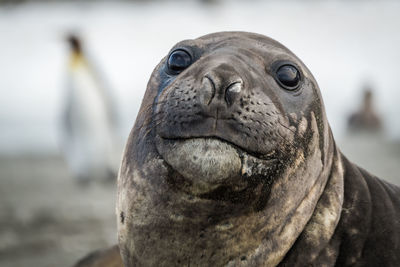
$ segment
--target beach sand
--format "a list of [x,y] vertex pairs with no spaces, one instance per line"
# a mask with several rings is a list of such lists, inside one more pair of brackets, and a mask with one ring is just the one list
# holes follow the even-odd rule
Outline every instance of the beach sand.
[[62,158],[57,156],[23,157],[6,157],[2,156],[0,162],[0,266],[71,266],[80,258],[95,249],[107,247],[117,242],[115,211],[116,187],[115,183],[96,182],[85,186],[80,185],[68,175],[68,170]]

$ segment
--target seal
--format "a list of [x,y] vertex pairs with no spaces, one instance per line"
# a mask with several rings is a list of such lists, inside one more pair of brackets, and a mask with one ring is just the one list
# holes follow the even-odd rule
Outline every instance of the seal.
[[348,161],[337,148],[328,123],[318,85],[311,73],[301,61],[283,45],[265,36],[244,32],[221,32],[178,43],[158,65],[151,76],[139,113],[126,145],[119,173],[117,207],[119,248],[125,266],[400,266],[400,189],[379,179]]

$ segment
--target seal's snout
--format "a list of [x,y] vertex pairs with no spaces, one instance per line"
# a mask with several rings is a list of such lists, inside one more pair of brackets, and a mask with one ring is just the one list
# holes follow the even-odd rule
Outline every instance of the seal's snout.
[[215,68],[208,72],[203,76],[201,88],[200,93],[200,100],[202,105],[215,107],[222,106],[228,107],[234,104],[239,97],[243,89],[243,81],[236,70],[229,65],[225,64],[220,64]]
[[[291,100],[286,105],[292,109],[299,104],[288,92],[282,90],[273,78],[271,73],[276,69],[275,65],[281,67],[282,62],[269,59],[263,62],[256,61],[249,65],[254,55],[254,50],[239,49],[234,46],[212,48],[211,52],[183,44],[176,47],[161,65],[157,76],[160,82],[158,89],[159,94],[155,101],[155,107],[153,120],[157,135],[162,138],[172,140],[198,138],[217,138],[259,156],[263,157],[274,151],[280,150],[290,145],[295,131],[290,127],[286,112],[281,107],[287,103],[282,100]],[[290,68],[285,60],[286,67],[280,72],[282,81],[291,85],[292,79],[298,80],[289,75],[294,67]]]

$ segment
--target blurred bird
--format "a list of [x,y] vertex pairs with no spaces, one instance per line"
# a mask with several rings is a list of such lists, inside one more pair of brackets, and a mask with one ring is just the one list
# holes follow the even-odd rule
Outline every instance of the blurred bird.
[[364,91],[363,98],[360,109],[355,112],[349,117],[348,122],[348,126],[349,130],[354,131],[363,131],[376,132],[382,130],[382,122],[380,118],[377,114],[374,108],[373,103],[373,94],[371,89],[369,86],[365,86]]
[[64,116],[63,117],[63,129],[62,142],[65,158],[72,173],[80,182],[86,182],[93,178],[107,179],[115,177],[119,160],[117,140],[117,121],[116,110],[113,104],[111,96],[101,76],[88,59],[83,51],[81,42],[76,35],[71,35],[67,38],[70,48],[69,64],[68,68]]

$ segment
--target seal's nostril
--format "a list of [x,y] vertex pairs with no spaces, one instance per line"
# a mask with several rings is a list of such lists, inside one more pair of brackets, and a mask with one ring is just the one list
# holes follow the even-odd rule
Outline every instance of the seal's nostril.
[[225,99],[228,105],[232,105],[236,100],[242,89],[243,85],[242,81],[236,81],[238,82],[231,83],[227,88],[225,94]]
[[239,93],[241,91],[242,87],[242,83],[240,82],[236,82],[232,84],[227,88],[227,93]]
[[203,81],[204,83],[204,80],[208,80],[209,82],[212,86],[215,91],[216,88],[215,83],[212,78],[208,75],[206,75],[205,77],[204,75]]
[[201,89],[199,93],[200,102],[205,105],[209,105],[214,97],[215,95],[215,90],[216,90],[214,82],[210,77],[206,75],[206,76],[203,77],[202,82]]

